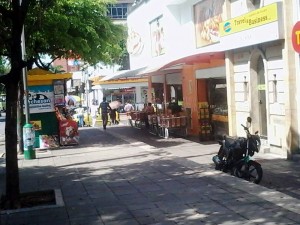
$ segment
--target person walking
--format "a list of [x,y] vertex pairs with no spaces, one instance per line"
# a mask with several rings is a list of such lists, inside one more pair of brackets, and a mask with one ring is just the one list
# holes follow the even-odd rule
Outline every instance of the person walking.
[[84,108],[80,105],[78,109],[75,111],[77,111],[78,125],[79,127],[83,127],[84,125]]
[[128,101],[125,105],[124,110],[126,113],[129,113],[134,110],[134,108],[132,104]]
[[93,100],[91,108],[92,125],[92,127],[94,127],[96,126],[97,115],[98,113],[98,108],[96,100]]
[[134,110],[134,108],[132,104],[128,101],[128,103],[127,101],[124,107],[124,110],[126,113],[128,121],[127,119],[127,125],[131,124],[131,116],[130,112]]
[[111,109],[109,115],[110,115],[111,123],[113,124],[117,124],[116,119],[116,117],[117,109]]
[[109,104],[106,100],[106,97],[103,97],[103,101],[100,103],[99,108],[101,112],[102,121],[103,125],[103,129],[106,130],[106,128],[108,120],[108,114],[111,109],[110,105]]

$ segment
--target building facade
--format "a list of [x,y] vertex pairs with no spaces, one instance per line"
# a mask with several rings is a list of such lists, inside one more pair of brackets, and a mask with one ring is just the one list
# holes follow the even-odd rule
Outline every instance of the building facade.
[[152,0],[150,1],[139,1],[128,14],[127,22],[129,31],[130,55],[131,69],[145,68],[140,76],[148,77],[148,100],[153,102],[157,99],[167,105],[171,97],[177,98],[190,116],[191,120],[189,131],[190,135],[202,135],[203,131],[201,116],[202,108],[208,109],[211,132],[216,136],[223,133],[231,135],[245,136],[244,131],[240,125],[245,123],[247,117],[251,116],[253,120],[251,128],[253,132],[258,130],[262,136],[264,150],[284,155],[290,158],[299,151],[299,122],[298,118],[299,110],[299,77],[299,55],[294,50],[292,44],[292,27],[299,18],[299,1],[290,2],[274,0],[255,1],[247,0],[206,0],[200,1],[172,0],[164,1]]

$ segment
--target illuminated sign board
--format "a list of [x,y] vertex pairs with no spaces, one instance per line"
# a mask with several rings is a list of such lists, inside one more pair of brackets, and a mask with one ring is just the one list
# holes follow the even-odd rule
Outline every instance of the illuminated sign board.
[[247,30],[264,25],[270,23],[274,22],[278,20],[278,8],[276,3],[275,3],[250,12],[241,16],[228,20],[219,24],[219,32],[221,37],[224,36],[243,31]]

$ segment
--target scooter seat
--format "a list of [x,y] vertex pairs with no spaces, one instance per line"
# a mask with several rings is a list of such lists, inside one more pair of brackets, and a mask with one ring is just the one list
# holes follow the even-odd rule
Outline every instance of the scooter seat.
[[225,143],[225,147],[230,148],[236,145],[237,137],[226,136],[224,137]]

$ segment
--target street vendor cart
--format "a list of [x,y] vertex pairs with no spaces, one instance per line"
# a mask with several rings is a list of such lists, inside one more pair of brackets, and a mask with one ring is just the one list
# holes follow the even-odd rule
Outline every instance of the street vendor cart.
[[55,74],[45,70],[36,68],[28,71],[28,97],[30,116],[30,122],[33,126],[35,131],[35,141],[34,148],[47,148],[58,147],[59,145],[78,144],[78,130],[77,123],[72,120],[72,118],[68,117],[65,106],[66,86],[66,80],[71,79],[72,75],[71,73]]

